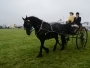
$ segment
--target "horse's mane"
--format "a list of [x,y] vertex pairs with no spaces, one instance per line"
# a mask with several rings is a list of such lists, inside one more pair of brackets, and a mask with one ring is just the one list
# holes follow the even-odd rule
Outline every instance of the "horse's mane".
[[42,21],[44,20],[37,18],[39,17],[31,16],[28,18],[39,20],[37,21]]
[[38,20],[40,22],[44,21],[43,22],[48,24],[51,24],[47,22],[42,20],[42,19],[39,18],[35,16],[31,16],[28,18],[32,18]]

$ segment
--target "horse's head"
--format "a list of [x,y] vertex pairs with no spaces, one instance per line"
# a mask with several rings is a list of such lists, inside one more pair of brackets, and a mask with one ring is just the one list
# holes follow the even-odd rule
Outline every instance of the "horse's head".
[[27,36],[28,35],[30,35],[32,31],[32,22],[31,22],[29,17],[25,16],[27,17],[25,18],[22,17],[23,21],[24,19],[24,24],[23,24],[25,29],[26,29]]

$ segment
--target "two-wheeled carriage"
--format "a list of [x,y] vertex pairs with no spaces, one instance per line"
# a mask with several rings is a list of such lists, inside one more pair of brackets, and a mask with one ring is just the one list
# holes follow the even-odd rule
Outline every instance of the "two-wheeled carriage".
[[[71,34],[67,34],[65,38],[66,40],[66,45],[70,39],[71,37],[73,39],[74,37],[76,41],[75,44],[76,42],[76,47],[79,49],[84,49],[87,43],[88,38],[88,34],[87,29],[83,26],[82,26],[75,32],[77,33]],[[60,37],[60,36],[59,35],[59,37]],[[60,41],[60,40],[59,39],[59,41]]]

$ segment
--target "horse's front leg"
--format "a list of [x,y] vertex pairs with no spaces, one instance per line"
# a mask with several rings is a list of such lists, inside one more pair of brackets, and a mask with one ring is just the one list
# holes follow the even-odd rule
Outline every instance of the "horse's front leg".
[[47,52],[45,53],[49,53],[49,49],[45,47],[44,46],[44,41],[39,41],[41,42],[40,51],[37,57],[42,57],[42,48]]
[[[44,46],[44,42],[43,41],[43,45],[42,48],[47,52],[45,53],[49,53],[49,49]],[[44,41],[45,41],[45,40],[44,39]]]
[[40,51],[38,55],[36,56],[38,57],[42,57],[42,50],[44,43],[44,41],[40,41],[41,43],[40,47]]
[[45,53],[49,53],[49,49],[43,46],[43,49],[47,52]]

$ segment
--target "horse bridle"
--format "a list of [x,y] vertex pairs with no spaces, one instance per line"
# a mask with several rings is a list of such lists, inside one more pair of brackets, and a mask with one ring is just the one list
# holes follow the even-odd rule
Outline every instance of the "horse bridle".
[[[51,30],[51,31],[46,30],[42,28],[44,21],[42,21],[41,25],[39,25],[35,28],[38,28],[40,26],[39,30],[36,32],[34,33],[37,34],[42,30],[49,31],[46,33],[50,32],[54,32],[52,26],[50,24]],[[32,32],[33,30],[32,31],[33,28],[29,31]],[[28,20],[26,21],[30,22],[32,21]]]

